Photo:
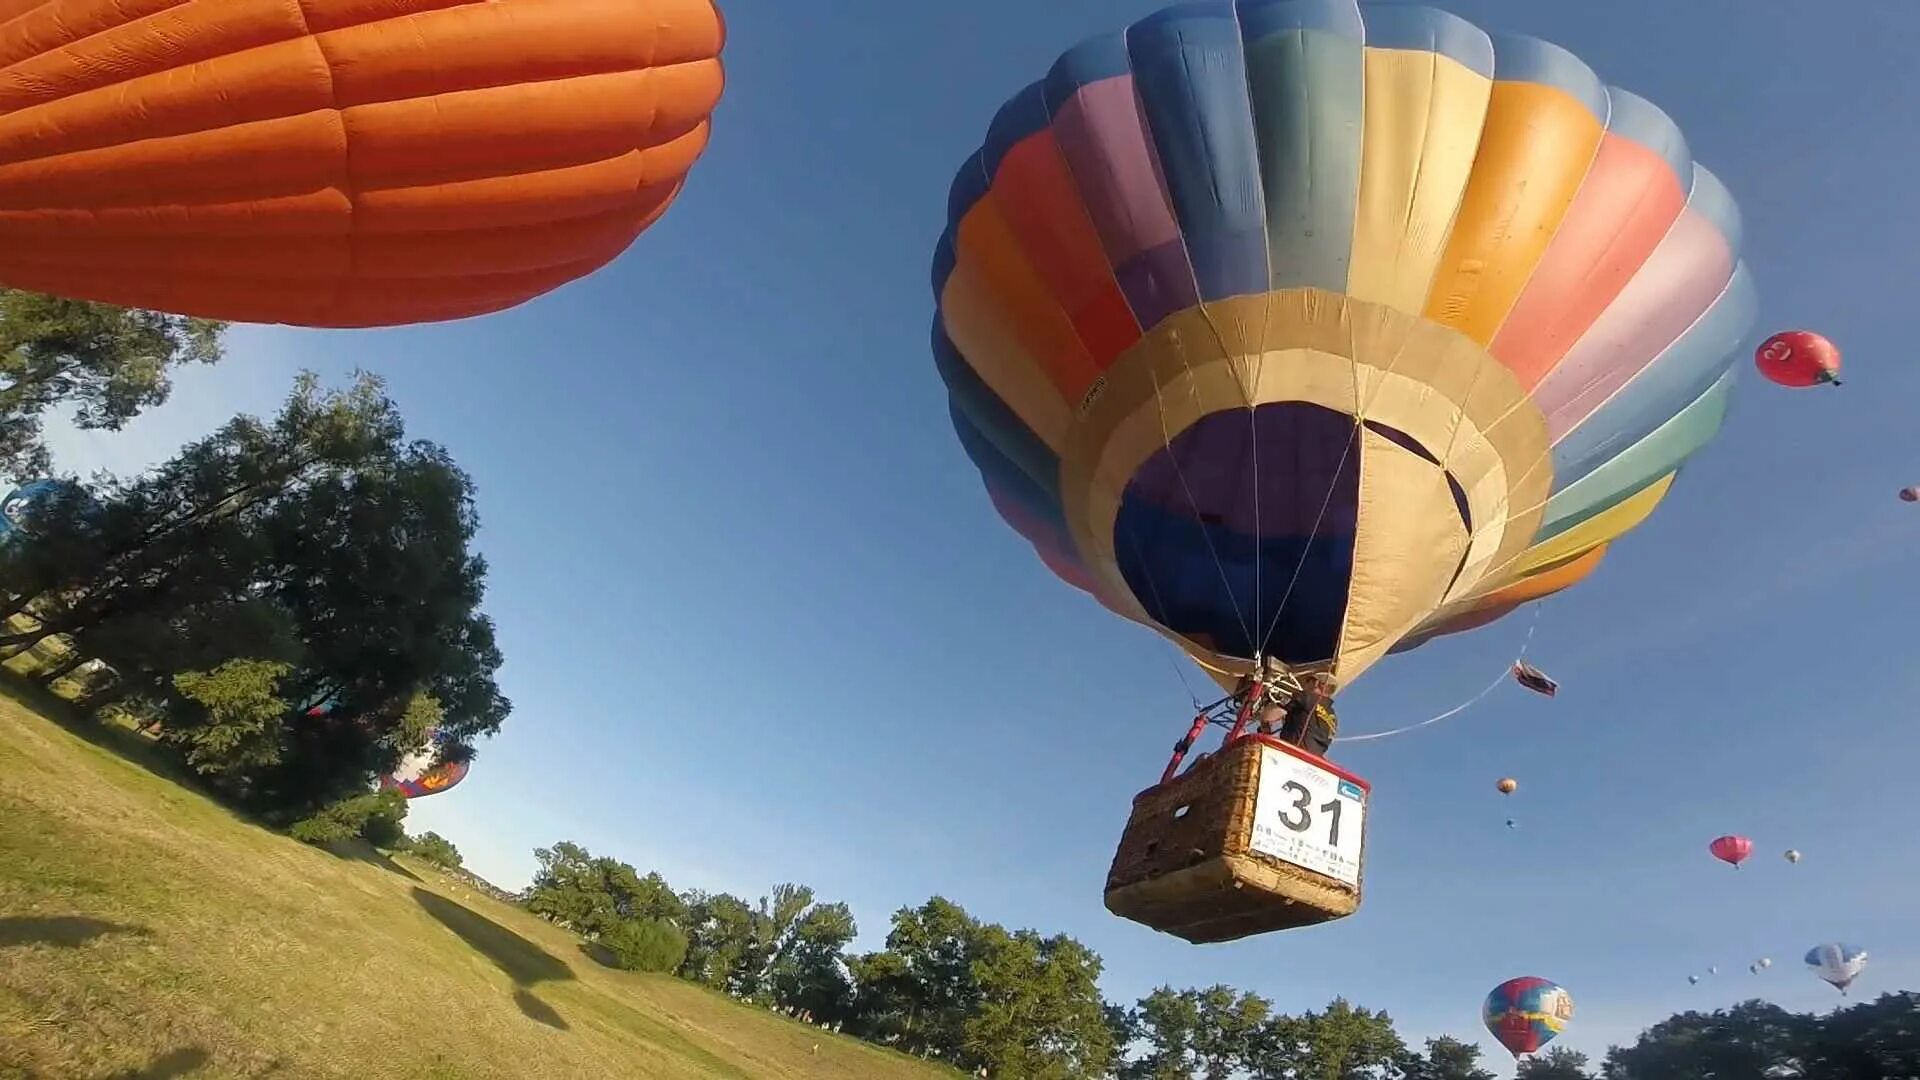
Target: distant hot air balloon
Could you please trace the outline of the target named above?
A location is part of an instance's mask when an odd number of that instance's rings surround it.
[[[1784,854],[1784,858],[1790,863],[1797,864],[1801,859],[1801,853],[1794,849],[1789,849]]]
[[[1717,966],[1710,966],[1708,970],[1708,975],[1717,975]]]
[[[309,2],[102,3],[97,0],[0,0],[7,47],[0,54],[0,117],[0,284],[203,317],[322,326],[376,326],[460,318],[512,307],[610,262],[669,207],[708,140],[710,115],[722,92],[724,25],[711,0],[380,0]]]
[[[1755,352],[1755,363],[1765,378],[1783,386],[1801,388],[1824,384],[1841,385],[1838,376],[1842,358],[1837,347],[1825,337],[1810,331],[1794,330],[1778,333],[1768,338]]]
[[[1511,794],[1517,791],[1518,784],[1516,780],[1512,778],[1504,778],[1499,780],[1496,786],[1498,791],[1503,794]]]
[[[1506,819],[1506,828],[1513,829],[1517,828],[1517,822],[1513,819]]]
[[[1737,868],[1751,856],[1753,844],[1751,840],[1743,836],[1726,835],[1713,840],[1709,846],[1710,853],[1716,858],[1733,865]]]
[[[25,526],[36,507],[59,492],[69,482],[49,479],[29,481],[0,498],[0,539]]]
[[[1899,494],[1901,500],[1909,503],[1916,502],[1920,502],[1920,487],[1908,487],[1901,490]]]
[[[1056,574],[1119,614],[1160,630],[1230,687],[1262,658],[1346,685],[1388,653],[1482,624],[1590,576],[1611,543],[1644,520],[1667,494],[1682,463],[1717,433],[1756,305],[1733,198],[1693,157],[1673,120],[1558,47],[1526,37],[1497,37],[1434,8],[1331,0],[1180,4],[1075,47],[1005,104],[955,176],[932,272],[937,308],[930,343],[961,444],[980,470],[994,507]]]
[[[1814,947],[1805,955],[1805,962],[1818,977],[1831,984],[1844,995],[1849,985],[1861,974],[1868,962],[1867,951],[1841,943],[1829,943]]]
[[[1574,1008],[1571,996],[1561,987],[1548,980],[1536,977],[1521,977],[1502,983],[1489,994],[1483,1006],[1483,1020],[1490,1033],[1516,1057],[1537,1052],[1562,1031],[1573,1015]]]
[[[471,769],[469,763],[462,761],[441,761],[440,756],[443,751],[443,738],[437,730],[431,737],[427,747],[404,758],[392,773],[380,777],[381,790],[398,790],[408,800],[446,791],[464,779]]]
[[[1696,975],[1692,975],[1688,976],[1689,985],[1697,985],[1700,981],[1700,977]]]
[[[1759,969],[1764,970],[1770,968],[1772,963],[1771,959],[1764,957],[1757,961],[1755,966]]]

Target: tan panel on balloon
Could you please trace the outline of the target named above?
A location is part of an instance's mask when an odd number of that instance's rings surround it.
[[[1381,658],[1396,641],[1438,607],[1467,549],[1469,538],[1442,468],[1371,430],[1363,429],[1356,542],[1348,607],[1333,671],[1337,681],[1348,682]]]
[[[1466,491],[1473,527],[1467,567],[1454,589],[1469,589],[1485,569],[1511,561],[1537,533],[1551,481],[1546,425],[1511,374],[1479,346],[1456,331],[1391,308],[1316,289],[1294,289],[1197,306],[1170,317],[1119,358],[1080,409],[1066,438],[1061,465],[1063,508],[1085,566],[1116,599],[1131,597],[1113,550],[1113,528],[1124,490],[1137,470],[1183,431],[1211,413],[1269,403],[1310,402],[1402,431],[1440,458]],[[1365,649],[1385,649],[1372,638],[1401,616],[1380,614],[1364,625]],[[1371,612],[1399,611],[1389,601],[1362,601]],[[1411,626],[1441,601],[1436,597],[1399,630]],[[1132,617],[1145,617],[1136,602],[1121,601]],[[1443,519],[1458,521],[1448,495]],[[1449,579],[1458,563],[1458,553],[1445,567]],[[1210,663],[1205,649],[1183,643]]]

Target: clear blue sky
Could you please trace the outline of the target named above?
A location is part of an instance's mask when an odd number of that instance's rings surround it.
[[[418,435],[445,443],[476,477],[513,717],[457,792],[417,802],[410,825],[452,837],[475,869],[510,888],[527,882],[534,846],[568,838],[691,886],[755,895],[784,879],[851,903],[872,946],[895,908],[941,892],[989,920],[1074,934],[1104,955],[1110,996],[1226,981],[1302,1011],[1339,994],[1392,1012],[1406,1034],[1480,1035],[1479,1000],[1500,979],[1538,973],[1570,987],[1580,1012],[1563,1042],[1596,1053],[1674,1010],[1763,994],[1791,1007],[1827,1006],[1835,995],[1799,968],[1806,947],[1836,937],[1872,950],[1866,993],[1920,983],[1915,624],[1920,511],[1893,498],[1920,477],[1920,376],[1907,343],[1920,240],[1911,187],[1920,170],[1920,100],[1911,91],[1920,6],[1853,4],[1844,20],[1786,0],[1451,1],[1480,26],[1548,37],[1668,110],[1742,203],[1767,326],[1822,328],[1848,351],[1846,388],[1794,393],[1746,378],[1725,434],[1684,473],[1678,493],[1584,585],[1546,605],[1531,656],[1565,684],[1552,703],[1509,686],[1455,721],[1343,754],[1376,784],[1364,910],[1335,926],[1198,949],[1107,915],[1099,891],[1131,794],[1155,778],[1190,704],[1164,645],[1052,578],[996,516],[951,431],[927,346],[929,261],[953,172],[1003,99],[1080,38],[1151,11],[1154,0],[971,0],[964,2],[729,0],[729,83],[711,150],[673,211],[610,269],[510,313],[465,323],[362,333],[236,328],[228,364],[181,378],[175,402],[117,436],[60,434],[62,467],[137,469],[238,410],[271,411],[301,366],[341,383],[355,365],[383,373]],[[1343,697],[1343,723],[1354,732],[1418,721],[1477,692],[1509,659],[1527,629],[1526,616],[1383,663]],[[1749,832],[1760,854],[1738,874],[1705,856],[1708,838]],[[1524,786],[1504,803],[1491,788],[1505,774]]]

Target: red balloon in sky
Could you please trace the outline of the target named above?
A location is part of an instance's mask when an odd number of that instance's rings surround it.
[[[1769,338],[1755,351],[1755,364],[1765,377],[1780,385],[1799,388],[1828,383],[1839,386],[1840,351],[1831,341],[1819,334],[1802,329],[1778,333]]]
[[[1710,843],[1709,850],[1713,856],[1737,867],[1751,855],[1753,846],[1752,841],[1745,837],[1729,835],[1717,838]]]

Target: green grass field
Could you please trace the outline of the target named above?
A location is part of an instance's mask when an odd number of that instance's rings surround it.
[[[609,971],[588,958],[575,937],[412,862],[330,855],[257,827],[166,777],[132,731],[89,725],[68,730],[0,696],[0,1078],[44,1080],[339,1077],[425,1080],[608,1077],[844,1078],[911,1080],[957,1075],[740,1004],[676,979]]]

